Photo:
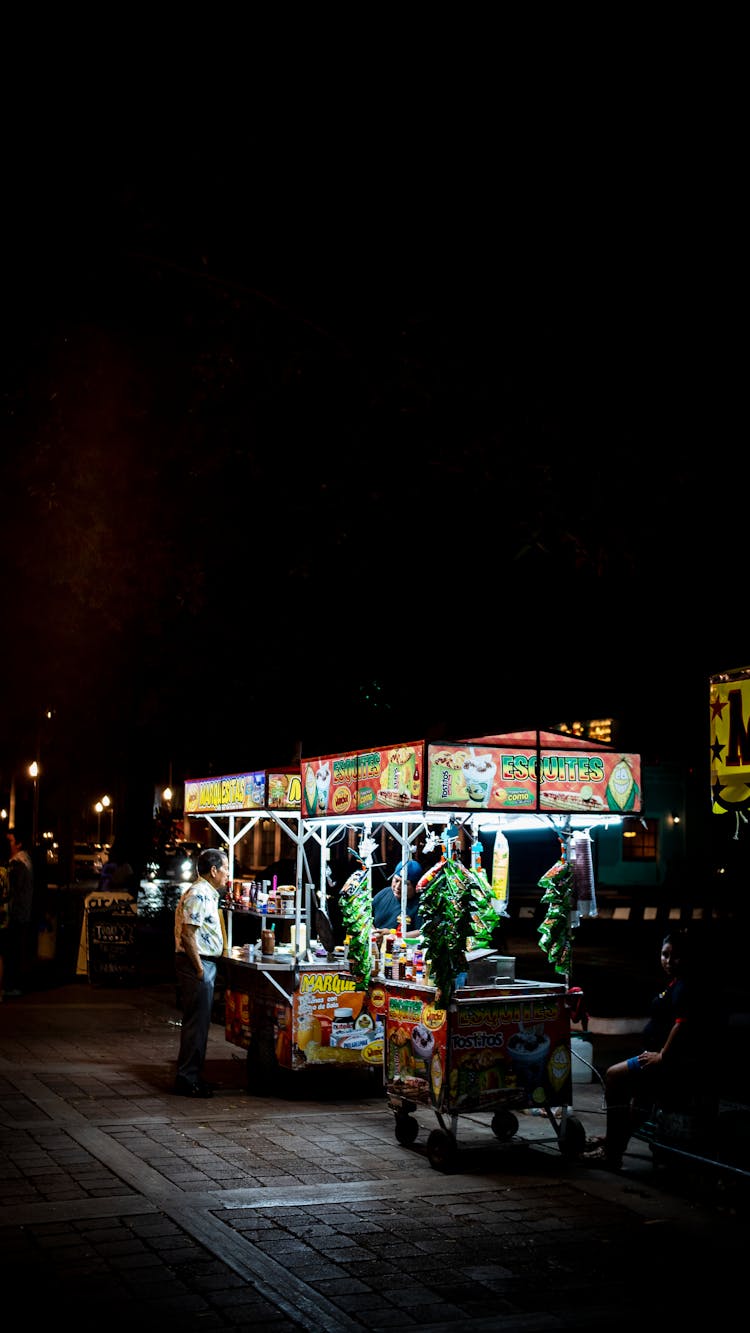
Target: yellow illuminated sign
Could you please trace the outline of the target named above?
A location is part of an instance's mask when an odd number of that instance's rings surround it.
[[[712,807],[714,813],[725,813],[740,810],[750,806],[750,734],[747,721],[750,716],[750,669],[742,672],[734,672],[712,678],[710,687],[711,769]]]

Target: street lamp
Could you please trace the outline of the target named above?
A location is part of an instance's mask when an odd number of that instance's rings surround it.
[[[114,825],[114,811],[110,796],[106,795],[102,796],[101,801],[102,807],[108,812],[110,819],[110,823],[109,842],[111,847],[113,841]]]
[[[34,786],[33,791],[33,825],[32,836],[33,846],[36,847],[38,836],[39,802],[39,775],[40,771],[38,761],[33,761],[29,766],[28,772],[33,781]]]
[[[110,847],[113,840],[114,812],[111,799],[108,795],[104,795],[94,804],[94,809],[97,815],[97,842],[101,847],[101,816],[106,811],[110,817]]]

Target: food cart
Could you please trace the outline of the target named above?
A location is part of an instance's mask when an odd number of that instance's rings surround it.
[[[394,1116],[396,1141],[409,1147],[416,1140],[420,1126],[412,1114],[419,1105],[433,1110],[440,1128],[432,1130],[427,1141],[427,1157],[434,1168],[446,1170],[454,1163],[458,1149],[458,1118],[464,1114],[492,1111],[491,1131],[501,1140],[513,1138],[520,1126],[515,1111],[536,1106],[547,1113],[563,1153],[580,1153],[586,1136],[582,1125],[571,1113],[571,1076],[570,1031],[565,984],[500,979],[490,984],[464,985],[445,1008],[437,1001],[435,987],[388,980],[374,987],[376,1013],[381,1005],[385,1018],[385,1085]],[[554,1108],[562,1108],[560,1121],[554,1113]]]
[[[227,912],[226,1040],[247,1050],[249,1087],[260,1090],[276,1070],[371,1069],[384,1078],[400,1142],[412,1141],[418,1126],[408,1118],[420,1102],[436,1111],[441,1131],[431,1142],[436,1165],[455,1148],[457,1116],[478,1106],[494,1109],[493,1132],[504,1138],[517,1131],[514,1109],[537,1105],[551,1117],[563,1151],[577,1151],[581,1129],[570,1113],[570,1037],[565,980],[550,984],[519,981],[488,945],[507,898],[507,843],[502,828],[523,814],[552,823],[568,841],[576,810],[589,822],[640,809],[639,757],[536,731],[436,745],[422,741],[302,760],[299,773],[238,775],[186,783],[186,812],[207,818],[229,845],[230,879],[234,879],[234,847],[259,818],[280,820],[297,850],[295,886],[251,886],[249,898],[235,880]],[[442,845],[441,865],[460,867],[455,852],[461,842],[472,850],[466,904],[472,905],[454,942],[448,970],[437,963],[448,934],[438,901],[427,951],[437,975],[430,978],[386,978],[383,958],[372,950],[372,875],[380,836],[386,833],[400,846],[403,860]],[[346,936],[337,944],[327,912],[332,844],[345,836],[357,866],[339,894]],[[480,831],[493,830],[495,846],[491,881],[482,871]],[[233,921],[239,914],[255,922],[255,940],[234,943]],[[479,951],[461,975],[468,936]],[[314,847],[319,853],[317,890],[307,854]],[[559,952],[549,956],[559,974],[567,971]],[[400,911],[406,917],[406,885]],[[563,1108],[560,1123],[552,1108]]]
[[[552,824],[561,835],[561,847],[570,852],[574,823],[589,825],[641,809],[640,758],[552,733],[531,732],[436,745],[421,742],[302,761],[302,816],[321,826],[334,810],[363,830],[358,867],[343,889],[351,969],[368,988],[371,1012],[384,1033],[384,1081],[399,1143],[413,1144],[420,1128],[412,1113],[422,1105],[434,1111],[439,1127],[430,1134],[427,1153],[433,1166],[446,1170],[456,1157],[458,1117],[476,1111],[492,1111],[491,1131],[502,1140],[515,1136],[519,1126],[515,1111],[536,1107],[548,1115],[564,1154],[579,1153],[585,1137],[582,1125],[571,1113],[570,1013],[567,1002],[569,960],[554,906],[549,908],[549,953],[561,980],[551,983],[516,980],[514,960],[498,956],[491,947],[467,948],[468,943],[489,944],[493,920],[504,913],[507,894],[507,844],[501,829],[521,814]],[[422,933],[433,976],[386,977],[383,958],[373,962],[370,947],[372,928],[370,873],[376,824],[384,825],[400,838],[404,860],[412,856],[417,837],[424,833],[427,848],[442,840],[442,858],[421,880],[421,906],[430,921]],[[502,855],[493,857],[492,879],[482,872],[480,830],[493,830]],[[473,869],[467,872],[455,853],[468,834]],[[583,893],[575,906],[582,916],[590,907]],[[406,888],[404,884],[401,917],[406,918]]]
[[[257,772],[186,782],[186,813],[205,818],[228,845],[230,891],[225,906],[227,945],[225,1005],[225,1039],[247,1052],[248,1088],[255,1092],[264,1091],[279,1070],[295,1072],[314,1069],[355,1069],[380,1072],[382,1068],[382,1028],[372,1014],[367,991],[350,976],[344,947],[334,945],[324,908],[313,905],[313,883],[304,843],[314,835],[301,820],[299,771],[291,772]],[[261,819],[275,819],[296,849],[296,884],[283,887],[274,881],[244,883],[235,877],[234,856],[236,846]],[[237,944],[236,934],[251,934],[251,938]]]
[[[477,1112],[493,1112],[490,1129],[501,1140],[511,1139],[518,1131],[517,1109],[538,1108],[547,1114],[564,1154],[579,1153],[586,1138],[581,1124],[571,1113],[570,1020],[566,984],[515,980],[515,961],[486,949],[470,950],[465,947],[482,897],[481,880],[455,859],[448,832],[442,860],[422,891],[425,947],[436,963],[429,982],[389,978],[377,981],[372,988],[373,1010],[383,1014],[385,1037],[384,1063],[386,1092],[394,1115],[397,1142],[409,1146],[415,1141],[420,1126],[412,1114],[419,1105],[433,1110],[439,1126],[430,1133],[427,1143],[428,1160],[437,1169],[449,1170],[457,1156],[459,1116]]]

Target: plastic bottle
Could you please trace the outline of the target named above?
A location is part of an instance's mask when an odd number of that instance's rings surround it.
[[[471,851],[471,856],[472,870],[477,871],[481,869],[481,860],[483,848],[481,841],[477,835],[476,841],[472,844]]]
[[[402,973],[403,943],[400,919],[396,928],[396,932],[392,942],[392,976],[394,980],[401,979]]]
[[[381,956],[383,964],[383,974],[386,979],[391,979],[393,974],[392,939],[390,935],[385,935],[381,943]]]
[[[497,830],[493,855],[492,878],[492,890],[502,912],[504,915],[508,900],[509,843],[502,830]]]

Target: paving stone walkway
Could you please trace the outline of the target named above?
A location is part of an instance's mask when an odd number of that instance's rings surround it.
[[[432,1168],[425,1146],[436,1117],[420,1107],[418,1139],[409,1149],[396,1142],[393,1115],[377,1082],[349,1071],[328,1071],[317,1081],[295,1074],[269,1096],[248,1092],[244,1056],[213,1026],[206,1074],[219,1088],[213,1100],[194,1102],[171,1095],[179,1022],[173,985],[107,990],[83,982],[0,1004],[0,1262],[7,1304],[19,1299],[34,1320],[64,1316],[85,1330],[204,1329],[413,1330],[436,1333],[461,1325],[477,1330],[612,1330],[719,1311],[744,1296],[748,1217],[736,1198],[656,1170],[645,1144],[633,1143],[621,1176],[586,1167],[561,1155],[553,1129],[544,1117],[521,1116],[518,1136],[508,1145],[493,1138],[487,1114],[460,1118],[458,1169],[448,1174]],[[574,1109],[589,1133],[603,1132],[601,1090],[594,1082],[574,1087]]]

